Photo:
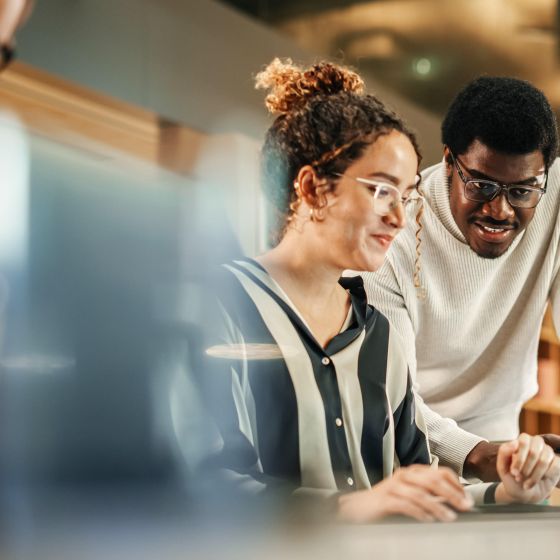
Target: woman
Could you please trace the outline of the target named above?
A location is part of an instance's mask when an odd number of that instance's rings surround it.
[[[262,155],[266,191],[278,210],[279,242],[273,249],[254,260],[246,259],[224,266],[219,297],[225,317],[227,345],[209,348],[217,375],[210,375],[223,443],[214,463],[227,470],[230,482],[249,492],[330,496],[342,520],[371,521],[390,514],[404,514],[419,520],[451,520],[474,503],[451,470],[431,468],[425,425],[416,412],[411,382],[396,334],[380,313],[368,305],[360,277],[340,278],[345,269],[372,271],[380,266],[391,243],[405,223],[404,205],[417,197],[419,151],[415,137],[400,118],[373,96],[364,94],[361,77],[349,70],[329,63],[320,63],[305,71],[289,62],[274,61],[257,76],[257,87],[271,89],[266,101],[269,111],[279,114],[267,133]],[[539,478],[544,495],[556,484],[560,469],[550,463]],[[520,498],[506,493],[504,483],[489,488],[502,502]],[[508,468],[519,443],[503,447],[501,461]],[[525,478],[518,472],[509,484],[517,490]]]

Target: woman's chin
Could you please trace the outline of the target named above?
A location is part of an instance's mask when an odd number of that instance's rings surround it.
[[[360,272],[374,272],[378,270],[383,264],[385,259],[385,255],[380,256],[376,256],[376,258],[363,258],[358,262],[350,269]]]

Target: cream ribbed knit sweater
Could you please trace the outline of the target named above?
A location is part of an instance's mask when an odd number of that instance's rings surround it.
[[[522,404],[536,393],[537,350],[541,323],[549,295],[552,301],[555,326],[560,324],[559,274],[560,200],[560,165],[557,161],[550,170],[547,193],[543,197],[527,230],[518,236],[506,254],[492,260],[479,257],[466,243],[452,216],[449,205],[448,188],[443,162],[423,172],[426,200],[423,221],[421,264],[421,281],[426,290],[426,299],[418,299],[413,283],[416,226],[412,207],[406,228],[393,243],[384,266],[378,272],[362,274],[370,302],[388,316],[404,339],[412,376],[416,376],[417,389],[425,404],[422,408],[427,422],[432,453],[460,473],[466,455],[482,437],[491,440],[513,439],[518,433],[518,417]]]

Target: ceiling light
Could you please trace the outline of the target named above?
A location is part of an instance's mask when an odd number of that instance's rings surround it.
[[[431,73],[432,69],[432,61],[428,58],[423,57],[413,61],[413,69],[416,74],[423,77],[427,76]]]

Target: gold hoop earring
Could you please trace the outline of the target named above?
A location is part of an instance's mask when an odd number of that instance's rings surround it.
[[[325,211],[324,213],[325,207],[323,206],[319,206],[321,207],[314,207],[310,208],[309,215],[309,219],[313,222],[320,222],[324,221],[325,217]]]
[[[321,206],[315,209],[315,217],[316,221],[324,221],[325,217],[326,217],[325,212],[325,207],[323,206]]]
[[[295,180],[293,183],[295,198],[293,198],[289,204],[289,210],[288,215],[285,222],[285,231],[290,228],[301,232],[301,224],[298,223],[297,214],[302,202],[301,189],[299,181]]]

